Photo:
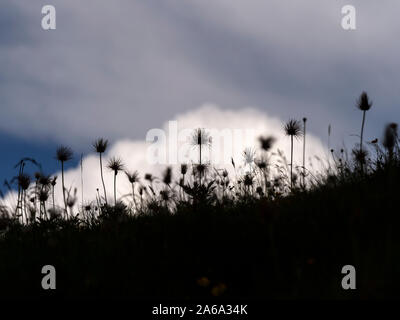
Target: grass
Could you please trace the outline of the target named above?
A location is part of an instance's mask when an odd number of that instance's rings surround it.
[[[369,143],[369,152],[357,146],[349,159],[344,150],[332,154],[333,161],[324,172],[317,174],[306,169],[304,164],[294,174],[292,158],[289,166],[284,158],[277,164],[269,163],[268,153],[274,141],[271,137],[260,137],[262,155],[258,160],[252,150],[245,150],[244,157],[249,170],[242,176],[230,177],[226,170],[218,171],[201,160],[202,138],[195,141],[199,148],[199,164],[183,164],[176,182],[171,168],[166,168],[163,177],[158,178],[148,173],[141,182],[138,173],[126,171],[124,176],[131,184],[132,190],[127,199],[117,199],[114,180],[114,206],[109,205],[99,193],[96,200],[82,205],[78,214],[73,213],[74,198],[69,192],[63,208],[46,208],[50,191],[54,191],[55,179],[48,176],[38,176],[33,191],[27,195],[29,178],[23,171],[24,163],[19,166],[18,210],[1,206],[0,231],[0,274],[1,294],[10,297],[36,297],[52,295],[64,297],[90,297],[173,298],[196,299],[203,297],[222,298],[312,299],[344,299],[399,298],[400,272],[400,235],[397,231],[400,220],[397,201],[400,177],[400,155],[396,124],[389,124],[385,130],[383,143]],[[57,290],[48,292],[41,289],[41,268],[47,264],[54,265],[57,271]],[[341,285],[343,265],[354,265],[357,272],[357,290],[343,290]],[[113,159],[108,166],[116,174],[123,169],[121,160]],[[36,201],[40,203],[40,216],[35,213]],[[156,190],[153,180],[159,180],[162,187]],[[297,134],[301,126],[296,122],[296,134],[288,133],[291,138]],[[195,136],[206,136],[205,132],[197,130]],[[64,215],[65,206],[69,206],[71,214]],[[276,175],[270,170],[274,164],[276,169]]]

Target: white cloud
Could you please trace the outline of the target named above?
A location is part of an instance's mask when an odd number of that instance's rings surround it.
[[[271,151],[273,153],[280,149],[285,153],[286,157],[290,158],[290,139],[283,134],[283,120],[261,112],[254,108],[244,108],[240,110],[223,109],[210,103],[195,110],[177,115],[173,120],[178,122],[179,130],[200,128],[211,129],[233,129],[250,130],[251,135],[247,141],[243,143],[233,139],[234,147],[232,154],[227,155],[229,160],[232,155],[236,164],[243,164],[242,152],[244,147],[251,147],[258,148],[258,136],[274,136],[277,140]],[[116,156],[122,159],[126,168],[132,171],[138,170],[143,178],[144,173],[151,173],[159,176],[167,165],[151,165],[147,160],[148,143],[144,141],[121,140],[111,145],[104,158],[104,164],[111,157]],[[96,196],[97,187],[101,195],[103,194],[100,174],[98,154],[90,154],[83,159],[83,166],[84,196],[85,200],[94,200]],[[307,158],[312,160],[315,154],[323,159],[326,149],[321,141],[312,134],[307,134]],[[78,188],[79,204],[81,192],[81,171],[79,166],[65,172],[65,183],[67,188]],[[118,198],[131,192],[130,186],[124,174],[119,174],[117,178]],[[113,195],[113,173],[105,168],[104,174],[109,200]],[[294,152],[295,164],[301,165],[302,151],[302,141],[295,141]],[[62,197],[60,172],[58,172],[59,179],[56,188],[56,201],[62,204]],[[216,165],[217,168],[226,168],[232,172],[232,167],[230,163],[225,164],[221,163]],[[5,203],[12,204],[16,197],[9,194],[5,198]],[[162,126],[168,137],[168,122]],[[278,159],[275,156],[274,162]]]

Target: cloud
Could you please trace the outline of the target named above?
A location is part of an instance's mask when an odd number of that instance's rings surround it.
[[[253,108],[241,108],[241,110],[224,109],[212,104],[207,104],[195,110],[177,115],[172,120],[177,121],[179,133],[187,128],[191,133],[194,128],[205,128],[207,132],[216,131],[221,132],[225,130],[245,133],[242,140],[232,136],[233,148],[220,148],[221,154],[220,161],[214,164],[217,169],[227,168],[232,175],[234,171],[229,159],[233,158],[238,167],[243,165],[243,150],[247,147],[258,149],[259,143],[257,139],[261,136],[274,136],[277,140],[270,153],[275,155],[278,149],[282,150],[286,156],[290,155],[290,139],[283,134],[283,124],[282,120]],[[151,164],[148,160],[150,142],[141,140],[133,140],[125,139],[112,144],[104,158],[104,164],[111,157],[120,157],[125,164],[125,168],[131,171],[138,170],[144,184],[143,177],[145,173],[151,173],[159,178],[168,164]],[[93,153],[83,158],[83,182],[84,199],[87,201],[96,199],[96,188],[103,196],[98,155]],[[326,148],[318,138],[310,133],[307,137],[307,166],[310,162],[314,163],[314,168],[318,168],[319,164],[314,158],[315,154],[322,158],[326,153]],[[81,203],[81,170],[79,166],[65,172],[65,186],[72,189],[77,188],[78,203]],[[120,173],[117,177],[118,198],[130,193],[131,188],[124,174]],[[109,199],[113,199],[113,173],[104,168],[104,176]],[[300,139],[294,143],[294,162],[296,166],[301,165],[302,161],[302,143]],[[59,177],[56,189],[56,202],[61,205],[62,201],[61,181]],[[4,203],[15,206],[15,194],[9,194],[4,198]],[[171,136],[170,125],[167,121],[161,129],[165,132],[167,142]],[[197,158],[197,151],[192,148],[189,156],[193,156],[194,163]],[[276,164],[279,157],[276,155],[271,158],[271,162]],[[224,152],[229,152],[226,156],[229,161],[223,161]],[[212,146],[211,156],[215,155],[215,146]],[[176,162],[173,166],[175,173],[179,166]],[[173,180],[178,180],[177,174]],[[55,175],[60,176],[60,171]],[[183,145],[187,142],[183,139]],[[242,174],[239,169],[238,174]]]
[[[363,89],[369,91],[375,103],[365,135],[374,138],[387,120],[400,115],[395,107],[399,103],[396,84],[400,81],[400,69],[397,59],[400,49],[397,39],[399,2],[394,0],[383,3],[368,3],[358,0],[351,2],[357,9],[357,31],[347,32],[340,28],[341,8],[347,1],[298,1],[222,0],[212,1],[194,0],[104,1],[52,0],[57,10],[57,31],[44,31],[40,28],[41,4],[36,1],[4,0],[0,19],[5,25],[0,28],[1,51],[0,102],[2,109],[0,120],[0,130],[12,134],[49,143],[66,143],[80,150],[97,136],[106,136],[113,140],[139,138],[150,128],[169,119],[175,114],[189,111],[207,101],[214,101],[220,105],[228,105],[237,110],[244,105],[255,105],[259,110],[278,115],[283,119],[307,116],[313,123],[313,132],[326,137],[326,128],[330,122],[333,128],[333,138],[340,142],[359,130],[360,115],[354,107],[354,102]]]

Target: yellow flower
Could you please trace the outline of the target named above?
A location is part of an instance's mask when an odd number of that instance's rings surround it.
[[[209,286],[210,282],[210,281],[207,277],[203,277],[197,280],[197,284],[202,287],[206,287]]]
[[[227,288],[225,284],[221,283],[217,285],[212,288],[211,293],[214,296],[219,296],[223,294],[226,290]]]

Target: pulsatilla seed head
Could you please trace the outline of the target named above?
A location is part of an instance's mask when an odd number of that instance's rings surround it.
[[[286,135],[293,137],[299,137],[302,135],[301,126],[298,120],[290,119],[284,126],[284,130]]]
[[[56,159],[62,162],[65,162],[71,160],[73,156],[73,154],[72,150],[68,147],[64,146],[61,146],[57,148],[56,155]]]
[[[357,108],[363,111],[367,111],[371,108],[372,104],[372,102],[369,98],[368,94],[364,91],[360,96],[358,99],[356,104]]]

